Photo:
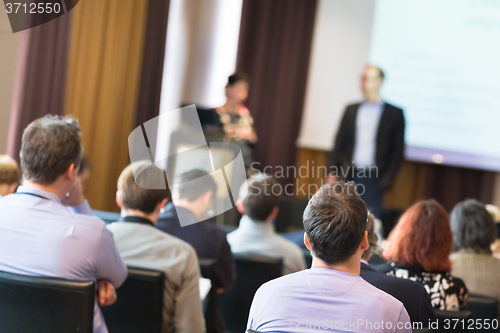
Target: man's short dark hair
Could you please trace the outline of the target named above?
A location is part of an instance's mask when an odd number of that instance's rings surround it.
[[[258,221],[265,221],[272,212],[275,207],[278,206],[280,199],[279,192],[274,187],[277,183],[275,179],[264,174],[258,174],[252,176],[241,186],[245,187],[240,192],[242,197],[245,193],[246,195],[242,202],[246,215],[253,220]]]
[[[366,229],[367,221],[367,209],[365,204],[357,192],[355,182],[337,182],[323,185],[309,201],[303,215],[303,222],[304,228],[311,246],[312,253],[327,264],[336,264],[344,262],[356,252],[359,247]]]
[[[450,221],[456,250],[461,249],[471,249],[477,252],[485,251],[491,254],[490,245],[496,240],[496,227],[493,218],[486,208],[484,204],[474,199],[469,199],[457,204],[453,209],[450,215]]]
[[[210,191],[215,195],[217,191],[217,186],[215,182],[208,172],[200,169],[194,169],[183,173],[180,177],[180,182],[177,188],[178,194],[179,199],[185,199],[190,202],[197,200],[199,198],[206,193]]]
[[[138,210],[147,214],[151,214],[159,203],[170,196],[168,186],[164,189],[151,189],[150,184],[165,181],[164,171],[148,161],[139,161],[131,164],[124,169],[119,177],[117,185],[124,208]],[[137,178],[134,175],[134,170],[138,173]]]
[[[75,164],[75,169],[78,169],[83,155],[83,149],[81,145],[81,131],[77,120],[71,116],[60,117],[60,116],[47,115],[30,123],[23,133],[21,152],[21,167],[25,178],[35,183],[46,185],[52,184],[62,175],[67,171],[71,164]]]

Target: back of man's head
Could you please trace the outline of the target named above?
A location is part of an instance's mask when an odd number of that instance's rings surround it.
[[[265,221],[271,214],[274,208],[278,206],[280,199],[280,194],[281,190],[274,187],[279,186],[274,178],[264,174],[252,175],[246,182],[244,182],[240,190],[239,197],[242,202],[245,214],[254,221]]]
[[[366,230],[368,234],[368,241],[369,245],[368,249],[364,251],[362,258],[363,259],[367,261],[369,260],[374,252],[377,248],[378,237],[376,233],[375,232],[375,218],[373,214],[369,213],[367,221]]]
[[[125,168],[122,172],[117,182],[118,192],[122,202],[123,208],[137,210],[147,214],[151,214],[160,202],[169,197],[170,193],[168,187],[165,189],[149,189],[153,186],[147,186],[159,181],[164,181],[164,177],[163,170],[157,167],[149,161],[139,161],[133,163]],[[136,170],[137,178],[133,175]]]
[[[62,117],[58,116],[47,115],[34,121],[28,125],[23,134],[21,152],[21,165],[24,178],[34,183],[45,185],[49,185],[55,182],[59,177],[65,173],[72,163],[77,170],[83,155],[83,149],[81,145],[81,133],[78,121],[71,116]]]
[[[359,249],[366,228],[367,218],[367,209],[364,202],[357,193],[356,186],[353,182],[338,182],[336,183],[323,185],[319,190],[309,201],[303,215],[303,220],[304,228],[310,244],[313,255],[320,259],[327,264],[333,265],[345,262]]]
[[[183,173],[180,177],[180,182],[176,189],[177,191],[177,199],[184,199],[190,202],[196,201],[199,198],[208,192],[215,194],[217,190],[217,186],[215,182],[208,172],[200,169],[194,169]]]
[[[9,185],[20,182],[21,178],[21,173],[19,167],[17,163],[14,159],[7,155],[0,155],[0,184],[4,184]]]
[[[1,196],[13,193],[17,187],[20,183],[21,177],[21,173],[18,165],[16,161],[7,155],[0,155],[0,196]]]

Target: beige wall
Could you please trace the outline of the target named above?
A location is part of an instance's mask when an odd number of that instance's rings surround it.
[[[12,96],[17,58],[20,39],[22,32],[14,34],[11,29],[7,14],[4,10],[0,10],[0,154],[4,154],[6,152],[7,140],[10,116]]]

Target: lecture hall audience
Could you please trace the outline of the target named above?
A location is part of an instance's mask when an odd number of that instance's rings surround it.
[[[287,275],[263,284],[255,294],[250,311],[247,328],[258,331],[269,332],[288,332],[292,331],[313,332],[330,327],[352,332],[411,332],[411,324],[409,316],[402,303],[392,296],[368,283],[360,277],[360,265],[362,254],[369,247],[366,229],[367,217],[366,205],[357,193],[353,182],[345,183],[340,182],[333,184],[326,184],[313,196],[303,214],[303,221],[305,229],[304,241],[313,254],[312,268]],[[382,321],[387,324],[382,329],[380,325]]]
[[[305,259],[302,251],[299,246],[280,236],[275,232],[273,222],[278,214],[280,197],[274,186],[278,185],[274,178],[261,173],[251,176],[247,181],[242,184],[239,194],[239,198],[237,202],[237,207],[239,211],[243,216],[237,229],[228,234],[227,238],[233,253],[249,253],[267,256],[273,256],[283,258],[283,275],[299,271],[306,269]]]
[[[116,201],[121,210],[121,217],[119,221],[108,225],[108,229],[112,232],[118,249],[125,263],[130,266],[160,270],[165,272],[163,311],[163,333],[175,332],[198,333],[205,332],[205,324],[203,316],[199,290],[200,269],[196,253],[192,246],[177,238],[155,228],[161,210],[168,201],[169,189],[148,189],[147,183],[164,181],[163,171],[148,161],[134,163],[126,167],[121,174],[118,181]],[[138,175],[134,179],[134,169]]]
[[[86,281],[90,280],[97,281],[98,292],[94,308],[94,333],[108,332],[99,306],[111,305],[116,299],[115,289],[123,283],[127,276],[127,269],[118,252],[112,234],[105,226],[102,220],[92,215],[89,205],[83,196],[80,182],[77,176],[83,153],[80,128],[77,120],[70,116],[62,117],[49,115],[31,122],[23,133],[21,152],[21,165],[23,173],[23,185],[18,188],[16,193],[0,198],[0,209],[2,216],[0,223],[0,270],[18,274],[53,277]]]
[[[495,297],[500,300],[500,285],[499,281],[500,271],[500,261],[492,256],[491,245],[496,240],[496,227],[492,216],[485,207],[485,205],[474,199],[469,199],[457,204],[453,209],[450,216],[452,229],[454,234],[455,252],[450,256],[453,263],[452,274],[462,278],[466,284],[470,293],[490,296]]]
[[[232,287],[236,277],[236,269],[230,246],[227,240],[225,231],[209,220],[209,213],[213,206],[217,190],[217,185],[211,176],[205,171],[198,169],[193,169],[180,175],[179,183],[172,190],[172,202],[167,203],[156,226],[160,230],[186,241],[196,250],[198,258],[215,259],[216,263],[215,270],[215,279],[212,283],[218,294],[223,294]],[[224,332],[224,322],[221,313],[216,305],[214,321],[214,327],[206,327],[217,332]]]
[[[16,189],[20,184],[21,178],[21,173],[18,165],[16,161],[7,155],[0,155],[0,197],[10,194],[14,193]]]
[[[360,276],[366,281],[378,288],[393,296],[403,303],[413,323],[422,323],[422,327],[427,327],[430,320],[435,322],[435,313],[428,293],[422,284],[410,280],[397,278],[393,276],[389,276],[375,270],[368,262],[373,254],[377,249],[378,236],[375,232],[375,217],[371,212],[368,216],[367,227],[369,248],[364,251],[361,261],[361,267]]]
[[[453,237],[448,214],[442,206],[434,200],[425,200],[413,204],[402,216],[388,237],[388,245],[383,253],[383,257],[391,262],[389,274],[401,278],[417,281],[423,284],[430,296],[433,307],[440,310],[457,311],[464,309],[467,302],[468,291],[463,281],[451,275],[452,263],[449,257],[453,247]]]

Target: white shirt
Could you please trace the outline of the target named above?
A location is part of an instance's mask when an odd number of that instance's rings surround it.
[[[299,271],[306,269],[305,259],[302,251],[299,246],[287,240],[280,236],[274,231],[274,227],[270,221],[262,221],[260,222],[254,221],[245,215],[240,221],[239,228],[227,235],[227,239],[231,247],[232,253],[250,253],[283,258],[283,275]]]
[[[192,246],[180,239],[159,230],[152,225],[133,222],[113,222],[106,227],[112,232],[119,252],[127,265],[132,266],[160,270],[165,272],[165,291],[164,296],[162,333],[171,332],[170,327],[175,324],[176,332],[196,333],[205,332],[205,324],[199,290],[200,269],[196,253]]]
[[[381,115],[383,111],[384,103],[381,101],[376,103],[370,103],[364,102],[359,107],[356,119],[355,140],[355,144],[353,156],[353,162],[356,167],[370,167],[376,165],[375,159],[376,147],[376,142],[380,119]]]

